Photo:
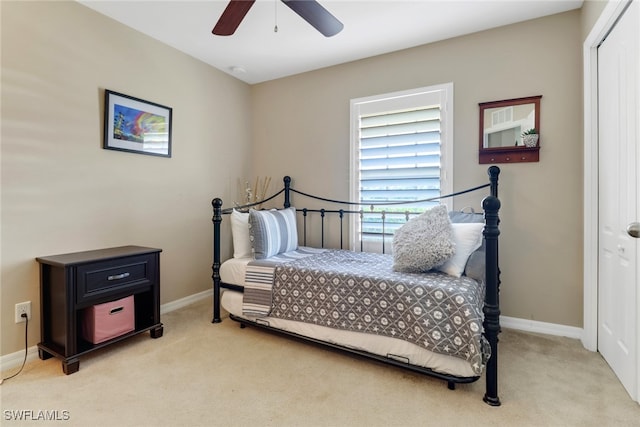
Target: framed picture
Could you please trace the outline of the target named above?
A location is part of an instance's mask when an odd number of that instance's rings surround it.
[[[171,142],[172,108],[108,90],[105,90],[105,111],[103,148],[156,156],[171,157]]]

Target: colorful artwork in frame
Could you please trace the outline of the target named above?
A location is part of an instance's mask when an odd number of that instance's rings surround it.
[[[168,107],[105,89],[105,106],[104,139],[103,148],[157,156],[171,157],[171,141],[172,109]]]

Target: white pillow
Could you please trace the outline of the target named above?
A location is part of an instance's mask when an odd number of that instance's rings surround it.
[[[244,213],[233,209],[231,216],[231,225],[233,244],[234,251],[233,258],[244,258],[252,256],[252,250],[249,232],[249,213]]]
[[[469,256],[482,245],[484,223],[452,223],[453,235],[453,240],[455,243],[455,254],[437,269],[454,277],[461,277],[465,269]]]

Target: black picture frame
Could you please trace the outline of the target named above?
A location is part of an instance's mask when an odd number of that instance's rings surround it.
[[[104,133],[103,148],[108,149],[155,156],[171,157],[172,108],[109,90],[105,89]]]

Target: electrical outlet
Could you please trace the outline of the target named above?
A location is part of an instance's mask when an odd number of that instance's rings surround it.
[[[23,312],[24,313],[26,314],[28,319],[31,320],[31,301],[29,301],[25,302],[19,303],[15,305],[15,323],[21,323],[27,321],[22,316]]]

